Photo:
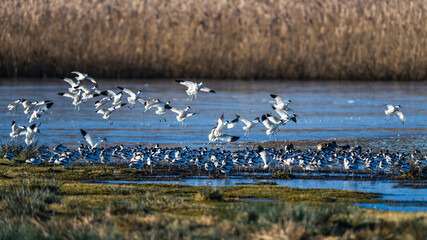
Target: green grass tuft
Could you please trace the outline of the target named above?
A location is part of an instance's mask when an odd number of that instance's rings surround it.
[[[215,188],[207,187],[205,188],[204,188],[200,191],[194,196],[195,200],[202,201],[224,201],[223,194],[224,193],[220,190]]]

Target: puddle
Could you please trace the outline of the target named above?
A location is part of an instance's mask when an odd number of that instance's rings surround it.
[[[389,211],[405,211],[404,209],[408,208],[410,210],[417,209],[420,211],[425,211],[427,206],[427,189],[423,188],[416,189],[404,187],[402,188],[395,188],[396,181],[361,181],[339,180],[305,179],[297,179],[285,180],[275,179],[274,181],[277,185],[298,188],[311,189],[309,188],[322,189],[328,189],[349,190],[373,193],[379,193],[383,196],[379,199],[402,202],[405,202],[405,205],[394,206],[390,206],[386,204],[376,206],[379,210],[381,207],[385,210],[390,209],[395,209]],[[183,179],[180,181],[99,181],[96,183],[115,184],[127,184],[131,183],[136,184],[157,184],[161,183],[170,184],[175,184],[195,186],[201,186],[220,187],[244,185],[247,184],[260,185],[265,182],[266,184],[273,181],[270,179],[259,180],[255,179],[233,178],[235,179]],[[415,203],[423,206],[409,206],[408,203],[411,204]],[[368,206],[375,206],[372,204]]]
[[[272,199],[265,199],[249,198],[239,198],[240,201],[255,202],[274,202],[278,200]]]
[[[420,206],[408,205],[404,204],[394,205],[383,203],[355,203],[354,205],[358,206],[363,208],[374,209],[389,211],[393,211],[412,212],[427,212],[427,206]]]

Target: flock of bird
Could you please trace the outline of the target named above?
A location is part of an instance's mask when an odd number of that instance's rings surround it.
[[[381,170],[385,171],[396,170],[405,172],[409,169],[408,156],[401,154],[391,154],[387,152],[373,153],[371,149],[361,153],[361,149],[340,148],[332,143],[328,148],[305,152],[297,151],[290,147],[286,149],[266,149],[259,147],[235,152],[217,149],[211,150],[204,148],[199,149],[179,148],[148,148],[140,146],[132,148],[122,146],[106,147],[99,146],[108,139],[100,139],[96,142],[86,130],[80,129],[82,136],[89,145],[83,145],[77,150],[71,150],[60,144],[51,150],[45,146],[39,148],[40,156],[28,159],[27,163],[37,165],[43,162],[64,166],[68,166],[75,161],[82,160],[87,162],[107,164],[111,161],[120,160],[129,161],[129,166],[136,169],[146,166],[155,167],[157,163],[173,165],[197,166],[202,167],[209,171],[216,169],[227,174],[233,166],[240,167],[269,169],[288,168],[298,167],[303,170],[340,169],[351,171],[366,169],[377,171]],[[61,92],[57,94],[71,99],[76,111],[80,111],[80,103],[86,103],[89,99],[103,97],[94,103],[95,111],[112,124],[111,115],[117,110],[126,106],[132,109],[138,103],[142,104],[146,111],[153,108],[158,109],[154,112],[160,116],[160,121],[165,120],[164,114],[169,110],[175,113],[177,121],[185,125],[185,119],[199,113],[192,112],[190,106],[180,109],[171,106],[171,102],[148,98],[144,99],[141,95],[141,89],[136,92],[126,88],[118,87],[118,91],[110,90],[100,91],[97,81],[86,74],[74,71],[74,80],[70,78],[62,79],[70,85],[67,92]],[[297,123],[297,116],[289,106],[293,102],[274,94],[269,95],[276,101],[271,107],[278,117],[267,113],[251,121],[237,114],[233,121],[224,120],[224,114],[222,114],[208,136],[210,142],[236,142],[240,137],[224,133],[225,130],[235,127],[239,121],[243,122],[244,137],[248,138],[250,130],[260,123],[265,126],[267,135],[273,135],[278,132],[280,127],[291,121]],[[41,124],[32,123],[39,119],[53,106],[53,102],[49,100],[32,102],[25,99],[18,99],[8,105],[8,110],[17,110],[21,104],[31,126],[20,126],[13,120],[10,136],[12,139],[25,135],[25,143],[30,146],[33,142]],[[174,80],[187,88],[186,92],[189,101],[197,99],[197,95],[200,91],[214,93],[215,91],[205,86],[202,82],[198,83],[190,81]],[[404,118],[400,106],[387,105],[385,112],[387,121],[393,113],[398,116],[403,124]],[[419,157],[417,164],[421,167],[426,165],[427,157]],[[14,159],[13,153],[7,153],[4,157],[8,159]],[[84,85],[87,81],[91,85]]]
[[[289,143],[284,149],[266,148],[258,146],[252,148],[248,147],[242,150],[232,151],[216,148],[209,149],[205,147],[191,149],[187,147],[162,148],[157,145],[153,147],[136,146],[128,147],[122,145],[106,147],[100,147],[102,140],[95,143],[92,138],[84,129],[80,130],[89,145],[81,145],[77,150],[72,150],[61,144],[51,149],[45,146],[39,148],[39,156],[26,160],[26,164],[37,165],[44,164],[58,165],[64,168],[70,167],[72,163],[81,162],[86,162],[90,165],[95,164],[127,164],[131,168],[140,169],[145,167],[150,169],[157,168],[184,168],[190,171],[198,171],[203,170],[215,174],[220,173],[229,174],[232,168],[238,171],[269,171],[273,172],[285,170],[291,172],[317,172],[322,171],[346,173],[361,172],[371,174],[390,174],[405,173],[411,170],[411,164],[420,171],[427,166],[427,155],[423,155],[417,150],[410,154],[406,153],[391,153],[387,151],[374,152],[370,149],[363,151],[361,147],[338,146],[336,142],[320,145],[317,150],[311,150],[303,151],[295,149],[293,145]],[[11,161],[14,157],[13,153],[8,153],[5,157]]]
[[[142,104],[145,108],[145,112],[151,109],[156,109],[155,113],[160,116],[160,121],[166,121],[164,115],[168,110],[176,114],[176,120],[184,125],[186,119],[199,113],[191,111],[191,106],[181,109],[171,106],[171,101],[165,101],[155,98],[142,98],[142,90],[134,91],[119,86],[117,91],[111,90],[100,90],[98,83],[95,79],[86,74],[76,71],[71,72],[76,75],[74,79],[68,78],[62,79],[69,84],[68,91],[58,93],[58,95],[71,99],[74,107],[75,111],[80,111],[80,105],[87,102],[89,99],[102,97],[94,102],[95,112],[101,114],[103,119],[108,120],[110,124],[114,124],[111,119],[114,112],[127,106],[132,109],[138,103]],[[260,123],[265,126],[267,135],[273,135],[279,131],[279,127],[284,125],[290,121],[297,122],[297,116],[288,106],[292,100],[285,100],[281,97],[274,94],[269,95],[275,100],[275,104],[270,107],[277,113],[279,117],[267,113],[250,121],[236,114],[236,118],[230,122],[224,120],[224,114],[219,118],[216,125],[212,130],[208,137],[210,142],[231,142],[236,141],[241,137],[237,136],[233,136],[223,132],[226,129],[233,128],[240,121],[245,124],[242,128],[245,132],[244,137],[248,138],[250,130]],[[20,105],[24,108],[24,112],[28,117],[30,124],[38,119],[53,106],[52,100],[36,101],[32,102],[26,99],[19,99],[7,105],[9,110],[17,110]],[[34,124],[27,126],[20,126],[13,120],[10,136],[13,139],[22,135],[26,135],[25,143],[28,145],[34,142],[34,137],[39,131],[38,126]],[[186,87],[186,92],[189,101],[196,99],[199,92],[204,92],[215,93],[215,91],[205,86],[202,82],[196,83],[191,81],[175,80],[178,83]]]

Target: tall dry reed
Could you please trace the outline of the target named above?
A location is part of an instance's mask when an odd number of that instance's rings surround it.
[[[383,79],[420,80],[426,79],[427,59],[427,1],[397,0],[380,1],[376,0],[164,0],[42,0],[3,0],[0,4],[0,76],[53,76],[76,70],[86,71],[97,77],[181,77],[246,79],[255,78],[325,79]]]

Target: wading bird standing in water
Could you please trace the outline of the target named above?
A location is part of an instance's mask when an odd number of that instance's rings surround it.
[[[189,97],[190,102],[193,98],[197,99],[197,95],[198,91],[202,91],[207,92],[216,93],[215,91],[211,89],[204,86],[203,87],[203,82],[198,83],[190,81],[187,81],[175,79],[175,81],[187,87],[187,88],[186,92]]]

